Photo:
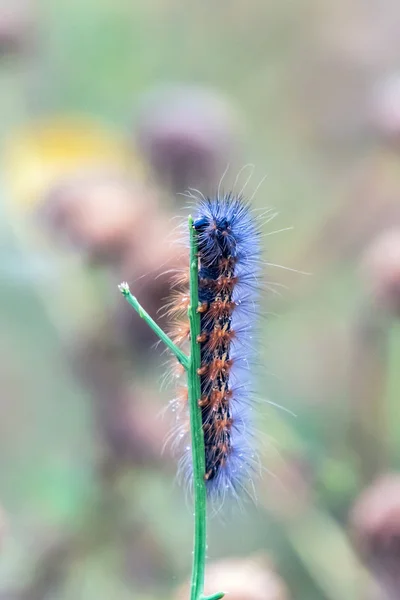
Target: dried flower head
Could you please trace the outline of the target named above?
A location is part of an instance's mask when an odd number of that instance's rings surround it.
[[[375,84],[371,105],[371,119],[380,137],[386,140],[396,142],[400,142],[400,74],[396,73]]]
[[[106,263],[117,261],[127,246],[141,229],[145,217],[155,212],[156,202],[154,196],[147,187],[138,182],[125,179],[120,176],[95,172],[76,175],[60,182],[51,189],[39,213],[48,225],[58,237],[67,241],[70,246],[81,251],[87,260]]]
[[[181,192],[189,187],[199,187],[204,193],[215,188],[226,166],[237,152],[238,144],[236,131],[237,125],[230,106],[216,94],[201,88],[178,86],[165,89],[157,90],[144,99],[144,109],[138,119],[137,132],[139,148],[146,157],[156,176],[163,184],[167,184],[174,192]]]
[[[376,577],[386,596],[387,600],[394,600],[399,598],[400,585],[400,474],[392,473],[381,477],[362,493],[356,502],[351,513],[350,520],[351,533],[355,545],[364,561]]]
[[[365,252],[362,263],[362,273],[366,288],[373,301],[376,306],[392,315],[400,316],[400,229],[388,230],[375,239]]]

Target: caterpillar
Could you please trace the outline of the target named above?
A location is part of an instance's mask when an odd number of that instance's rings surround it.
[[[254,341],[254,328],[258,311],[260,268],[260,228],[249,204],[239,195],[229,194],[219,195],[213,198],[200,198],[197,203],[193,226],[197,232],[199,269],[198,282],[198,310],[200,314],[201,332],[197,339],[201,349],[201,366],[198,372],[201,384],[200,402],[205,451],[205,479],[208,496],[224,498],[226,494],[237,496],[242,488],[246,490],[258,463],[253,446],[252,423],[252,389],[251,378],[256,352]],[[189,304],[188,277],[186,273],[175,282],[173,297],[166,309],[173,323],[171,333],[175,343],[182,346],[187,342],[190,332],[186,316]],[[191,453],[187,405],[187,389],[182,387],[172,402],[173,409],[177,414],[177,425],[176,440],[183,440],[184,452],[180,460],[179,471],[189,482],[191,478]]]

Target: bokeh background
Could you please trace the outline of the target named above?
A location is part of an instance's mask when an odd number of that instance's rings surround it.
[[[256,208],[277,216],[264,224],[265,292],[260,323],[261,368],[255,370],[256,386],[263,401],[255,410],[264,475],[255,485],[256,503],[225,507],[209,524],[209,588],[229,590],[231,600],[392,600],[400,598],[399,358],[400,268],[400,6],[397,0],[301,0],[297,2],[202,0],[0,0],[0,324],[0,599],[5,600],[148,600],[185,598],[191,560],[192,508],[175,480],[176,460],[164,443],[174,419],[167,407],[173,392],[163,384],[165,358],[153,337],[119,295],[116,285],[126,279],[147,310],[165,324],[162,311],[172,271],[184,264],[176,227],[187,215],[185,191],[189,186],[211,194],[218,188],[244,190]]]

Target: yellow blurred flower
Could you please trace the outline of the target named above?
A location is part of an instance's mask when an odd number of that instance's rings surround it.
[[[122,173],[133,171],[135,175],[143,174],[143,168],[138,158],[130,150],[124,140],[114,133],[94,122],[77,117],[61,116],[34,124],[13,134],[6,144],[3,163],[3,169],[7,197],[13,209],[29,209],[37,206],[50,188],[57,182],[79,172],[92,171]]]
[[[71,331],[71,317],[76,324],[78,330],[96,320],[96,312],[101,315],[101,302],[98,298],[97,288],[80,255],[55,242],[51,235],[46,235],[46,228],[40,226],[39,209],[47,199],[52,190],[81,176],[107,177],[144,179],[144,168],[131,147],[121,136],[97,123],[83,117],[61,115],[42,121],[33,123],[12,134],[6,142],[4,149],[1,168],[5,202],[5,216],[14,235],[29,264],[36,259],[45,263],[57,280],[48,282],[38,278],[36,288],[44,303],[52,321],[64,330]]]

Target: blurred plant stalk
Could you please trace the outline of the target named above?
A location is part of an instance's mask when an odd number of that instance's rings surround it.
[[[363,481],[369,482],[386,468],[389,453],[386,414],[386,389],[388,370],[388,351],[390,327],[390,319],[369,303],[362,306],[355,318],[353,329],[353,346],[351,360],[349,367],[349,406],[350,414],[348,436],[348,443],[356,458]]]
[[[390,454],[387,415],[387,385],[389,369],[389,337],[393,326],[400,316],[400,229],[389,228],[374,239],[366,248],[361,264],[361,272],[364,290],[363,298],[354,322],[353,331],[353,353],[350,365],[349,382],[349,399],[350,413],[349,444],[357,457],[361,460],[360,469],[365,481],[369,483],[379,474],[386,470]]]

